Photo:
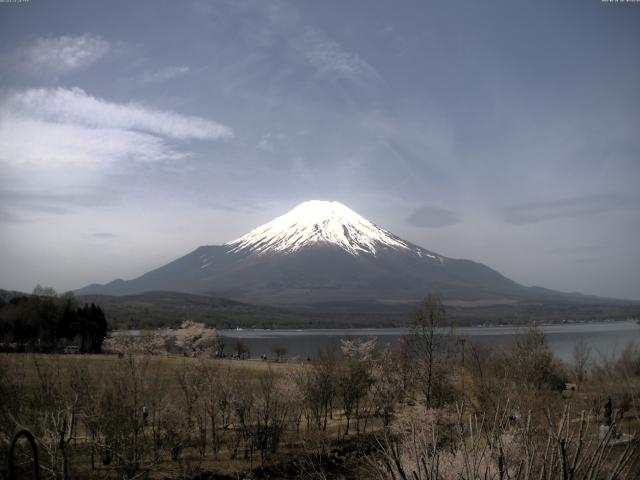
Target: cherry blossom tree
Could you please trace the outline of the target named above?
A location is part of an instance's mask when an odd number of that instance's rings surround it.
[[[192,356],[200,354],[207,351],[213,350],[217,344],[216,340],[218,336],[216,330],[208,327],[201,323],[190,321],[186,321],[181,324],[180,328],[176,330],[175,341],[176,345],[184,350],[184,352]]]
[[[130,354],[157,355],[166,352],[166,338],[158,333],[153,333],[152,335],[130,336],[115,336],[106,338],[103,343],[102,350],[106,353],[113,353],[121,355]]]

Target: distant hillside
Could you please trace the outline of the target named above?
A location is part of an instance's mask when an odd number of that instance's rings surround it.
[[[111,327],[122,329],[147,329],[165,326],[176,326],[184,320],[193,320],[220,328],[328,328],[405,326],[418,304],[380,305],[346,303],[323,304],[324,310],[292,310],[252,305],[220,298],[174,292],[149,292],[130,296],[82,295],[77,297],[79,302],[95,303],[104,309]],[[553,301],[540,302],[532,301],[486,305],[479,304],[447,304],[447,311],[451,318],[461,325],[480,324],[521,324],[533,321],[551,323],[569,321],[591,321],[608,319],[617,320],[640,317],[640,304],[596,302],[578,302],[558,299]]]
[[[13,298],[17,297],[31,295],[29,294],[17,291],[12,291],[0,289],[0,302],[5,301],[3,302],[7,302]]]
[[[81,302],[93,302],[103,307],[107,313],[107,318],[112,328],[155,328],[163,326],[176,326],[185,320],[192,320],[223,328],[234,328],[238,326],[250,326],[255,325],[268,326],[272,323],[283,324],[304,324],[302,315],[268,307],[260,307],[221,298],[177,292],[153,291],[134,295],[121,296],[99,295],[79,295],[75,297]]]
[[[91,295],[79,295],[75,297],[79,304],[94,303],[104,309],[110,329],[152,329],[162,327],[175,327],[185,320],[199,321],[218,328],[337,328],[360,327],[404,327],[419,305],[415,303],[363,304],[335,302],[330,304],[322,303],[322,310],[315,308],[303,309],[287,309],[253,305],[217,297],[176,292],[153,291],[129,296]],[[595,297],[584,297],[582,302],[576,302],[575,297],[550,299],[545,296],[545,301],[473,302],[454,301],[445,303],[448,315],[459,325],[497,324],[523,324],[531,321],[553,323],[572,321],[620,320],[631,318],[640,318],[640,302],[609,301]],[[29,296],[30,294],[0,289],[0,304],[18,296]]]

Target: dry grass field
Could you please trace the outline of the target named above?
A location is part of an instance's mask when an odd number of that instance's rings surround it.
[[[564,364],[552,356],[543,335],[535,330],[525,333],[507,352],[467,343],[465,365],[417,332],[411,342],[378,352],[369,341],[357,341],[344,345],[341,353],[327,351],[313,362],[197,358],[178,355],[107,354],[97,355],[0,354],[0,372],[2,465],[6,465],[9,440],[16,430],[26,427],[37,439],[43,478],[151,478],[257,478],[376,478],[382,480],[407,477],[420,480],[453,478],[524,479],[547,471],[546,478],[638,478],[640,465],[637,433],[640,429],[640,348],[631,344],[619,358],[598,362],[588,359],[587,351],[576,352],[573,364]]]
[[[217,400],[221,410],[243,399],[223,400],[231,388],[251,403],[262,378],[302,378],[312,365],[296,362],[279,362],[258,360],[202,359],[178,355],[134,356],[126,358],[114,355],[3,354],[1,361],[5,377],[9,376],[18,389],[8,393],[17,394],[9,403],[18,403],[16,410],[24,412],[21,424],[42,435],[38,438],[42,464],[55,463],[57,431],[45,431],[38,415],[67,414],[71,403],[77,411],[67,450],[74,452],[69,461],[69,478],[117,478],[121,470],[92,457],[91,450],[98,443],[91,436],[89,416],[96,413],[87,406],[76,403],[73,390],[80,382],[89,388],[104,392],[112,389],[116,383],[130,380],[126,394],[140,388],[141,397],[135,407],[162,410],[185,424],[186,428],[171,433],[180,437],[180,454],[175,456],[166,445],[161,448],[165,457],[139,462],[146,478],[190,478],[200,472],[213,472],[221,478],[236,478],[237,472],[250,471],[259,466],[267,473],[269,464],[277,466],[274,471],[284,468],[294,459],[301,465],[294,467],[314,469],[315,454],[334,448],[337,440],[344,439],[345,419],[340,408],[332,407],[320,432],[303,423],[300,412],[276,412],[282,416],[297,415],[293,423],[288,419],[277,449],[270,452],[265,462],[256,452],[255,444],[245,448],[242,430],[236,419],[224,418],[233,416],[233,412],[218,412],[223,423],[218,428],[218,445],[215,452],[211,446],[204,453],[198,443],[198,414],[186,413],[190,409],[202,408],[203,398],[190,397],[190,385],[185,384],[185,377],[203,368],[215,371],[221,382]],[[146,444],[140,450],[151,449],[153,428],[150,421],[139,429],[140,441]],[[380,430],[381,422],[374,418],[368,422],[367,431]],[[42,401],[47,412],[37,409],[38,398]],[[289,404],[298,399],[282,398],[278,402]],[[109,401],[128,403],[128,399],[115,397]],[[6,451],[3,446],[2,465],[6,465]],[[48,442],[42,440],[46,434],[55,438]],[[9,437],[3,432],[5,447]],[[52,395],[57,397],[44,399],[43,395]],[[242,444],[238,455],[238,443]]]

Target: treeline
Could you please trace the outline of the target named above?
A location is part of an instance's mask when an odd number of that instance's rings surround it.
[[[100,353],[102,344],[107,334],[107,323],[104,312],[100,307],[93,304],[78,305],[72,294],[58,295],[53,289],[37,286],[31,295],[16,296],[7,300],[0,299],[0,350],[5,351],[52,353],[63,351],[68,347],[81,353]]]

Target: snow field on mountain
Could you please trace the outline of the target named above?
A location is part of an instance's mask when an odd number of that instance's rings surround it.
[[[302,203],[287,213],[251,231],[247,234],[227,244],[232,252],[247,251],[254,253],[292,253],[303,247],[319,243],[325,243],[335,245],[354,255],[366,253],[375,255],[382,248],[401,250],[413,250],[409,245],[385,230],[370,222],[339,202],[313,200]]]

